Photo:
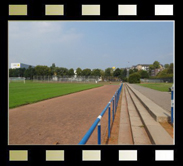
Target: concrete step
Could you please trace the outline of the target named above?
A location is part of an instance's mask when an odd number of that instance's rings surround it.
[[[158,122],[169,122],[170,120],[171,114],[158,105],[148,98],[141,93],[137,90],[135,89],[131,86],[129,85],[131,84],[127,84],[127,85],[132,91],[135,95],[141,102],[144,106],[149,112],[152,117]]]
[[[138,112],[143,123],[147,133],[152,143],[152,144],[161,145],[172,145],[173,143],[173,139],[159,123],[160,122],[155,121],[153,117],[151,116],[147,110],[142,104],[136,96],[129,87],[128,85],[127,87],[128,91],[133,102]]]
[[[133,145],[133,140],[132,138],[131,129],[129,117],[126,103],[126,99],[124,91],[124,89],[123,87],[122,94],[122,101],[121,106],[120,119],[119,128],[118,143],[120,145]]]
[[[133,140],[135,145],[148,145],[152,144],[148,136],[148,134],[147,134],[143,124],[138,113],[130,96],[126,88],[125,86],[125,88],[127,104],[128,111],[131,125],[132,135]]]

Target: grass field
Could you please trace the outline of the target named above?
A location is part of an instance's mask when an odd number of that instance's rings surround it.
[[[169,87],[172,87],[172,83],[140,83],[142,84],[138,84],[138,85],[153,89],[160,91],[167,92],[169,91]]]
[[[9,85],[9,108],[13,108],[19,106],[27,104],[32,103],[43,100],[51,98],[68,94],[85,90],[97,87],[102,86],[102,84],[92,84],[72,83],[42,83],[30,82],[26,82],[25,84],[22,82],[11,82]]]

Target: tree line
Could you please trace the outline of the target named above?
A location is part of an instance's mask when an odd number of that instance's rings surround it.
[[[136,69],[130,69],[129,74],[128,82],[133,83],[140,83],[140,79],[143,78],[141,79],[148,78],[152,79],[163,78],[173,78],[173,63],[167,64],[164,65],[164,69],[159,71],[156,76],[151,76],[152,69],[153,70],[162,68],[160,67],[160,63],[158,61],[154,61],[154,63],[153,64],[149,66],[149,70],[147,71],[143,70],[139,70],[139,71]]]
[[[57,67],[54,62],[50,67],[46,66],[40,65],[35,66],[34,68],[30,66],[27,69],[23,68],[9,69],[9,76],[12,77],[23,77],[31,79],[33,79],[33,76],[51,76],[55,75],[60,76],[71,76],[71,77],[75,75],[74,70],[73,68],[68,69],[63,67]],[[83,71],[79,66],[76,70],[77,77],[78,76],[83,76],[87,77],[92,76],[96,76],[101,77],[104,82],[105,79],[109,80],[113,80],[116,79],[120,80],[127,81],[127,69],[125,68],[116,68],[114,71],[113,69],[109,67],[104,70],[97,68],[92,70],[88,68],[83,69]],[[158,68],[160,68],[160,63],[157,61],[156,61],[151,65],[149,67],[149,71],[142,70],[132,69],[129,70],[129,75],[136,73],[140,75],[140,78],[150,78],[151,76],[150,77],[151,70]],[[165,68],[163,71],[159,72],[157,76],[155,77],[167,77],[172,76],[173,78],[173,63],[169,64],[165,64],[164,66]]]
[[[9,69],[9,77],[23,77],[31,79],[33,79],[33,76],[51,76],[55,75],[60,76],[71,76],[71,77],[75,75],[74,70],[73,68],[69,69],[62,67],[57,67],[54,62],[50,67],[43,65],[38,65],[33,68],[34,67],[29,66],[29,68],[23,68]],[[97,68],[92,70],[88,68],[83,69],[83,71],[79,66],[76,70],[77,77],[78,76],[86,76],[84,77],[95,76],[102,77],[103,79],[107,78],[111,79],[110,78],[114,77],[119,78],[121,79],[126,77],[126,69],[121,69],[117,68],[116,70],[111,69],[113,68],[108,68],[104,70]]]

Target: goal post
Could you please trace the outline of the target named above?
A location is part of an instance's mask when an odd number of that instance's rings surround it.
[[[9,83],[14,82],[23,82],[25,85],[25,77],[9,77]]]

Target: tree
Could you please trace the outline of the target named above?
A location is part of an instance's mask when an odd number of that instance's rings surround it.
[[[24,75],[24,77],[28,78],[33,79],[33,77],[35,74],[35,70],[36,69],[32,68],[32,66],[29,66],[29,68],[25,70]]]
[[[134,72],[138,72],[138,69],[134,68],[133,71]]]
[[[112,68],[109,68],[105,69],[105,76],[108,76],[106,77],[111,76],[112,76],[112,71],[111,73]]]
[[[9,76],[12,77],[24,77],[24,73],[26,69],[24,68],[18,68],[14,69],[9,69]]]
[[[14,73],[13,69],[10,68],[9,71],[9,77],[14,77]]]
[[[57,75],[60,76],[64,76],[68,75],[68,69],[63,67],[57,67],[56,70]]]
[[[17,71],[17,69],[11,69],[10,67],[9,72],[9,77],[17,77],[18,76]]]
[[[122,73],[122,77],[125,78],[127,75],[127,69],[125,68]]]
[[[125,68],[126,69],[121,69],[121,73],[119,77],[121,80],[126,81],[127,81],[126,74],[127,76],[127,69]]]
[[[140,70],[139,73],[141,78],[149,78],[149,76],[148,72],[144,70]]]
[[[105,74],[104,70],[100,69],[100,74],[102,78],[102,81],[104,81],[104,78]]]
[[[49,74],[54,75],[56,71],[56,69],[57,68],[55,64],[55,63],[52,63],[52,66],[50,67],[51,73]]]
[[[35,68],[35,74],[41,76],[46,76],[51,75],[51,69],[47,66],[37,65]]]
[[[172,62],[169,66],[167,73],[172,74],[173,74],[173,64]]]
[[[24,73],[26,69],[24,68],[19,68],[19,75],[20,77],[24,77]]]
[[[151,76],[151,71],[155,69],[154,65],[149,65],[149,73]]]
[[[82,72],[82,76],[90,76],[91,74],[91,69],[86,68],[86,70],[85,68]]]
[[[129,75],[129,83],[140,83],[140,74],[138,73],[133,73]]]
[[[113,76],[116,77],[120,77],[121,73],[121,70],[119,68],[115,68],[117,69],[113,72]]]
[[[52,66],[50,67],[55,68],[56,67],[55,63],[52,63]]]
[[[154,61],[153,65],[155,69],[161,68],[160,67],[160,63],[158,61]]]
[[[91,71],[91,75],[94,76],[99,76],[100,78],[101,74],[100,69],[94,69]]]
[[[163,78],[167,77],[167,73],[168,69],[164,69],[164,70],[159,72],[156,76],[158,78]]]
[[[129,70],[129,74],[131,74],[135,72],[133,71],[135,70],[131,69]]]
[[[171,63],[168,68],[166,68],[158,73],[156,77],[159,78],[168,78],[173,77],[173,63]],[[168,65],[167,64],[167,66],[168,66]]]
[[[165,69],[169,68],[170,65],[168,64],[166,64],[164,65]]]
[[[156,78],[168,78],[173,77],[173,73],[168,73],[168,69],[165,69],[161,71],[157,74]]]
[[[81,76],[82,72],[82,69],[78,67],[76,70],[77,76]]]
[[[74,74],[74,69],[72,68],[68,70],[68,76],[72,76],[76,74]]]

